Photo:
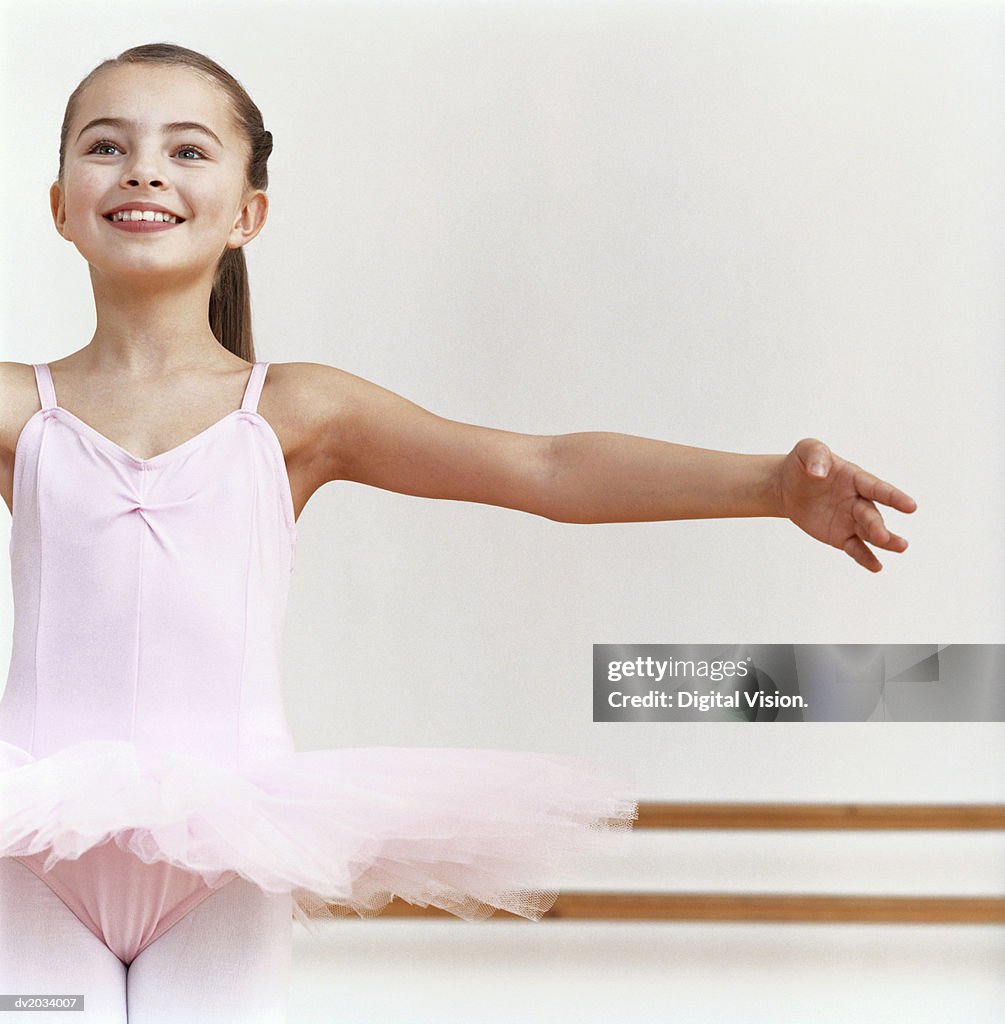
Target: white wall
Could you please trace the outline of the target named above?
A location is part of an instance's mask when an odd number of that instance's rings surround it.
[[[287,633],[287,698],[291,723],[302,748],[361,743],[511,746],[610,755],[636,771],[643,799],[749,800],[1000,801],[1005,797],[1005,729],[999,724],[623,725],[591,723],[590,645],[597,642],[1005,642],[1002,329],[1005,9],[1001,3],[584,3],[8,3],[3,4],[3,359],[52,360],[87,343],[94,323],[85,265],[50,225],[45,192],[56,171],[59,126],[67,94],[96,62],[134,44],[168,39],[209,53],[245,82],[274,134],[270,224],[249,249],[259,359],[324,361],[374,380],[448,417],[529,432],[610,429],[739,452],[780,452],[810,434],[916,496],[919,512],[890,519],[913,545],[875,577],[779,520],[588,526],[559,525],[503,509],[419,500],[340,483],[322,488],[303,512]],[[992,1021],[1005,1013],[1003,928],[563,926],[518,943],[500,938],[472,977],[490,986],[489,962],[508,968],[507,990],[535,963],[555,965],[547,993],[574,994],[586,1019],[649,1019],[777,1021],[817,1019]],[[1002,844],[956,836],[947,876],[935,872],[936,837],[860,837],[855,874],[833,874],[848,838],[749,845],[714,834],[664,838],[644,862],[672,888],[882,891],[1002,892]],[[441,985],[441,946],[496,941],[467,927],[350,921],[333,927],[333,965],[299,943],[300,997],[374,1008],[345,1019],[400,1020],[363,971],[383,957],[415,973],[415,1020],[475,1019],[448,986],[468,984],[460,967]],[[623,1000],[652,991],[678,1013],[634,1018]],[[556,1020],[545,994],[522,1019]],[[594,970],[604,960],[619,966],[619,981]]]

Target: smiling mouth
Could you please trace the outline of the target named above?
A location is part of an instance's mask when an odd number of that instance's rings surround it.
[[[113,223],[156,223],[173,224],[184,223],[184,218],[153,211],[121,211],[113,214],[103,215],[106,220]]]
[[[163,220],[149,219],[145,217],[117,219],[114,215],[105,215],[104,219],[112,226],[118,230],[130,233],[156,233],[170,230],[184,223],[184,219],[180,218],[173,220]]]

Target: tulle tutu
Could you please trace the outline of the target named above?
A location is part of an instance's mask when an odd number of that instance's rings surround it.
[[[626,830],[637,813],[631,783],[613,766],[589,758],[492,749],[371,747],[295,752],[283,709],[282,640],[296,537],[295,518],[280,440],[257,408],[268,364],[253,364],[240,408],[175,448],[141,461],[58,405],[48,364],[33,364],[42,407],[21,432],[15,485],[11,561],[15,613],[10,673],[0,704],[0,857],[39,855],[47,868],[109,840],[149,864],[159,860],[198,874],[214,889],[235,872],[268,893],[293,893],[297,916],[306,926],[311,912],[375,914],[394,897],[476,920],[500,908],[535,920],[553,904],[557,874],[576,856]]]
[[[20,748],[0,740],[0,857],[47,852],[46,869],[58,859],[73,858],[109,838],[148,864],[158,859],[201,875],[211,887],[232,870],[268,892],[292,892],[295,916],[310,930],[309,916],[375,915],[395,896],[415,905],[438,907],[466,920],[482,919],[501,909],[536,921],[555,903],[555,874],[582,852],[615,850],[638,816],[630,778],[614,765],[590,758],[526,751],[466,748],[373,747],[272,753],[260,762],[236,767],[186,752],[152,753],[125,741],[89,740],[68,746],[37,760]]]

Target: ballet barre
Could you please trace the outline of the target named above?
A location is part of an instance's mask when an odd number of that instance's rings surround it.
[[[970,897],[942,896],[878,896],[807,894],[766,894],[682,892],[562,891],[542,920],[643,921],[695,921],[799,923],[998,924],[1005,924],[1005,897],[998,895]],[[833,804],[762,803],[652,803],[641,803],[634,829],[753,830],[908,830],[1005,831],[1005,805]],[[422,908],[395,899],[378,915],[383,918],[457,918],[437,908]],[[514,915],[499,911],[487,920],[525,920]]]

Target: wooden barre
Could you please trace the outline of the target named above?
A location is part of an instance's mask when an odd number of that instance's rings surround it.
[[[725,893],[563,892],[541,920],[646,921],[694,921],[820,923],[981,924],[1005,924],[1005,897],[840,896],[809,894],[786,895],[772,894],[754,895]],[[437,908],[421,908],[395,899],[380,914],[380,918],[432,918],[459,919]],[[498,910],[489,920],[527,920]]]
[[[695,921],[821,923],[1005,924],[1005,898],[998,896],[961,897],[879,896],[846,895],[634,892],[565,892],[544,915],[542,920],[647,921]],[[649,802],[640,804],[635,829],[838,830],[1005,830],[1005,805],[981,804],[950,805]],[[385,918],[439,918],[459,921],[455,916],[434,907],[421,908],[395,898],[378,916]],[[499,910],[487,920],[526,920]]]
[[[902,804],[694,803],[649,802],[639,804],[639,817],[633,829],[669,829],[810,830],[1005,830],[1005,805],[983,804],[942,805]]]

